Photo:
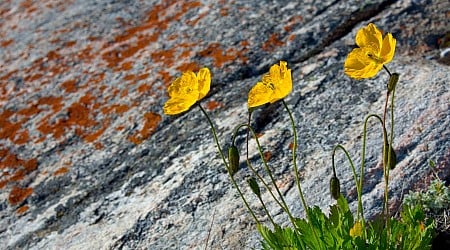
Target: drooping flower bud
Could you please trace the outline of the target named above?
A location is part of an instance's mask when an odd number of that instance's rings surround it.
[[[254,177],[250,177],[252,178],[247,179],[247,183],[248,183],[253,193],[259,197],[260,197],[261,194],[259,185],[258,184],[255,178]]]
[[[392,73],[389,79],[388,86],[387,85],[388,89],[389,94],[395,87],[399,79],[399,74],[397,73]]]
[[[335,176],[333,176],[330,180],[330,192],[332,197],[337,201],[340,196],[340,183],[339,179]]]
[[[389,153],[390,151],[390,156],[389,167],[391,170],[395,168],[397,162],[396,155],[396,154],[393,148],[386,142],[385,144],[385,148],[386,152],[384,154],[384,163],[385,167],[388,163],[388,159]]]
[[[236,146],[233,145],[228,148],[228,152],[229,168],[230,174],[233,175],[238,172],[239,168],[239,158],[240,158],[238,150]]]

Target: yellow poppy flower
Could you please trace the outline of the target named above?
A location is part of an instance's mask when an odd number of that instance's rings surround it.
[[[270,69],[269,73],[267,73],[262,77],[262,81],[257,83],[250,91],[248,97],[248,107],[251,108],[259,106],[268,103],[273,103],[284,98],[292,91],[292,86],[291,69],[287,69],[287,62],[283,61],[280,61],[280,65],[274,64]]]
[[[375,76],[380,71],[384,64],[389,63],[393,58],[395,52],[396,40],[389,32],[383,39],[381,31],[373,24],[371,22],[367,27],[363,27],[357,32],[356,39],[356,44],[359,48],[353,49],[348,55],[344,65],[344,71],[349,76],[356,79],[369,78]]]
[[[165,104],[163,108],[164,113],[168,115],[173,115],[181,113],[187,110],[198,101],[206,96],[210,89],[211,78],[209,68],[201,68],[197,74],[191,71],[184,72],[181,77],[172,82],[168,89],[168,93],[170,98]]]
[[[362,226],[361,222],[357,221],[356,221],[352,228],[351,228],[349,233],[351,237],[356,238],[354,237],[362,236]]]

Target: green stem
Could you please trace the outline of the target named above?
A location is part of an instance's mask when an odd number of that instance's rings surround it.
[[[282,100],[283,106],[284,106],[288,113],[293,131],[293,135],[294,139],[293,143],[292,152],[293,157],[292,158],[294,167],[295,175],[297,186],[301,200],[305,210],[306,216],[311,225],[311,229],[313,232],[316,240],[321,249],[323,247],[322,242],[319,238],[312,224],[312,221],[306,201],[304,197],[302,189],[301,190],[300,179],[297,164],[296,158],[297,142],[297,134],[294,119],[291,112],[283,98]]]
[[[264,164],[266,171],[270,177],[272,183],[277,191],[280,198],[281,202],[276,198],[271,189],[261,176],[251,164],[248,155],[248,139],[247,142],[247,163],[250,169],[257,177],[263,184],[273,198],[276,202],[288,215],[290,220],[294,227],[296,227],[295,220],[290,212],[286,202],[283,197],[276,184],[270,169],[267,163],[264,158],[264,155],[261,148],[258,137],[257,137],[255,132],[252,127],[244,123],[237,126],[234,131],[232,141],[234,146],[236,138],[239,129],[243,127],[247,127],[248,134],[250,131],[256,142],[260,157]]]
[[[214,139],[220,155],[221,155],[223,162],[226,168],[231,180],[233,184],[237,190],[245,205],[248,210],[257,224],[261,224],[260,223],[253,211],[250,207],[247,201],[238,186],[225,159],[225,157],[220,146],[215,128],[208,114],[207,113],[200,104],[199,102],[198,105],[203,113],[206,117],[208,121],[212,131]]]
[[[293,131],[293,136],[294,138],[292,150],[292,157],[295,174],[296,182],[300,197],[306,213],[308,217],[307,207],[308,208],[303,192],[301,188],[300,181],[296,159],[297,138],[297,135],[294,120],[290,110],[287,105],[283,98],[282,102],[284,106],[288,113]]]
[[[348,152],[342,145],[338,144],[333,149],[332,160],[333,172],[335,177],[336,177],[335,170],[334,171],[335,161],[335,154],[337,149],[341,149],[343,151],[347,158],[350,164],[351,169],[352,169],[354,180],[356,184],[358,198],[358,206],[357,211],[358,217],[363,217],[362,208],[362,204],[363,203],[359,202],[361,199],[361,189],[359,185],[358,184],[358,178],[354,164]]]
[[[386,171],[385,176],[385,189],[386,219],[386,223],[388,235],[389,238],[390,230],[390,221],[389,223],[390,218],[388,200],[388,190],[389,174],[390,170],[391,162],[392,161],[391,156],[393,148],[394,128],[394,105],[395,87],[392,91],[391,100],[391,111],[390,109],[391,115],[391,122],[389,140],[389,144],[390,146],[387,153],[388,153],[388,159],[385,167]]]
[[[383,68],[386,70],[390,77],[392,75],[388,68],[383,64]]]
[[[389,241],[390,230],[388,201],[388,175],[389,163],[390,155],[388,155],[388,162],[385,162],[385,157],[387,149],[386,148],[388,137],[387,139],[386,126],[386,119],[387,109],[389,97],[389,89],[386,94],[386,98],[385,103],[383,115],[383,120],[382,122],[384,131],[383,142],[383,173],[385,185],[384,192],[384,200],[383,213],[385,217],[387,232],[387,240]],[[393,146],[389,147],[390,148]]]
[[[294,136],[294,142],[292,146],[292,161],[294,165],[295,179],[296,184],[297,182],[297,188],[300,195],[300,198],[307,215],[308,215],[308,209],[307,211],[308,206],[306,203],[305,197],[303,194],[302,188],[300,185],[300,177],[298,173],[297,160],[297,130],[295,129],[295,125],[294,118],[292,115],[291,111],[286,104],[287,103],[283,100],[282,102],[289,115],[289,119],[290,119],[293,132]]]
[[[361,163],[360,184],[359,182],[360,189],[362,192],[363,180],[364,176],[365,160],[366,143],[367,133],[367,124],[369,119],[373,117],[379,119],[377,120],[381,123],[383,132],[383,137],[385,141],[386,135],[386,131],[383,120],[382,121],[381,117],[375,114],[369,114],[371,115],[367,116],[364,122],[363,135],[363,142],[361,159]],[[385,152],[384,149],[385,145],[383,145],[383,157]],[[362,215],[363,217],[363,212]]]
[[[386,238],[389,242],[390,232],[390,220],[388,198],[389,193],[388,188],[389,177],[390,165],[392,160],[391,155],[393,149],[393,145],[394,123],[394,104],[395,88],[399,78],[399,75],[396,73],[392,74],[384,64],[383,67],[389,75],[387,90],[386,99],[384,110],[383,121],[383,128],[386,129],[386,118],[387,106],[390,92],[392,92],[391,99],[391,124],[390,129],[389,148],[390,149],[386,150],[386,143],[387,139],[386,132],[384,137],[383,156],[383,165],[385,181],[385,188],[384,211],[386,219],[387,236]],[[384,157],[386,152],[388,153],[387,162],[385,163]]]
[[[351,169],[352,169],[354,180],[356,184],[357,193],[358,199],[358,206],[357,211],[358,219],[360,219],[362,224],[362,227],[364,231],[364,240],[366,237],[365,220],[364,218],[362,202],[362,182],[363,170],[360,172],[362,172],[358,182],[358,178],[354,164],[348,152],[342,145],[339,144],[334,147],[332,157],[333,174],[336,176],[334,168],[335,164],[335,160],[334,160],[336,149],[340,149],[343,151],[347,158],[350,164]],[[363,166],[360,168],[363,169]]]
[[[259,200],[262,205],[264,210],[268,216],[269,219],[274,227],[275,229],[277,226],[277,225],[274,221],[266,207],[261,197],[262,196],[257,196]]]

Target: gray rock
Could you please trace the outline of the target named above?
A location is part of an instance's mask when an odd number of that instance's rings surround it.
[[[399,208],[403,194],[409,190],[423,189],[433,176],[427,162],[433,160],[442,179],[449,181],[449,106],[448,31],[447,16],[450,3],[438,0],[420,1],[328,1],[239,1],[231,3],[211,1],[194,2],[182,1],[80,1],[61,2],[3,1],[0,5],[0,61],[0,245],[6,249],[202,249],[241,249],[258,248],[260,239],[254,222],[231,184],[215,145],[207,122],[197,106],[183,114],[171,117],[163,114],[162,107],[167,99],[166,86],[183,71],[208,66],[214,76],[210,94],[202,101],[216,126],[222,150],[231,144],[232,129],[247,119],[247,93],[272,64],[285,59],[292,70],[295,90],[285,99],[295,118],[298,135],[298,164],[302,178],[302,187],[309,205],[317,205],[326,211],[333,202],[328,191],[328,182],[331,175],[331,152],[336,143],[345,145],[357,167],[361,161],[362,130],[364,118],[370,113],[382,114],[387,74],[382,72],[372,79],[356,81],[343,74],[344,59],[353,46],[356,30],[370,22],[397,38],[397,52],[388,69],[401,74],[395,96],[395,148],[399,165],[391,172],[390,195],[393,211]],[[265,151],[271,154],[269,162],[295,216],[304,217],[295,182],[289,146],[293,141],[289,118],[280,103],[262,107],[255,112],[252,122]],[[384,185],[381,164],[381,132],[379,123],[369,122],[367,139],[365,184],[363,198],[366,217],[371,218],[381,211]],[[348,162],[340,151],[336,156],[337,173],[352,209],[356,209],[356,192]],[[241,152],[241,167],[236,177],[244,193],[263,221],[267,221],[256,198],[246,186],[245,179],[250,175]],[[277,223],[288,226],[287,218],[270,198],[266,190],[262,192]],[[250,140],[249,156],[256,167],[262,168],[254,140]],[[245,153],[245,132],[238,137],[239,149]]]

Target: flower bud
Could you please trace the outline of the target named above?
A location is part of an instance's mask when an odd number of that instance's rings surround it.
[[[332,197],[336,200],[340,197],[340,183],[339,179],[335,176],[333,176],[330,180],[330,192]]]
[[[252,177],[248,179],[247,178],[247,182],[249,185],[254,194],[258,196],[259,198],[261,194],[259,186],[255,178]]]
[[[238,172],[239,168],[239,158],[240,158],[238,150],[236,146],[233,145],[228,148],[228,152],[229,168],[230,174],[233,175]]]
[[[399,74],[397,73],[392,73],[389,79],[388,86],[387,85],[388,89],[389,94],[395,87],[399,79]]]
[[[390,151],[390,158],[389,167],[391,170],[395,168],[397,162],[396,155],[396,154],[393,148],[386,142],[385,144],[385,148],[386,152],[384,154],[384,165],[386,166],[388,163],[388,157]]]

